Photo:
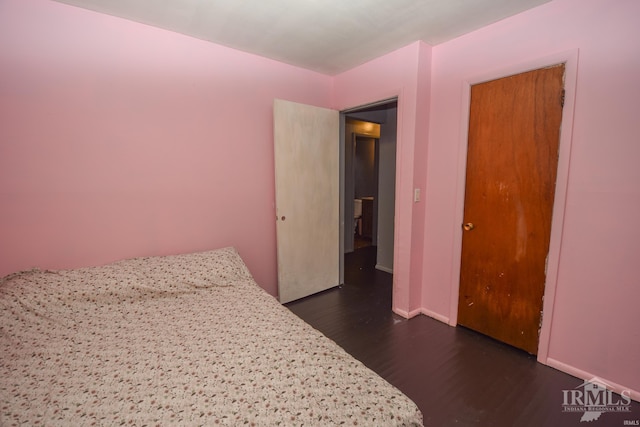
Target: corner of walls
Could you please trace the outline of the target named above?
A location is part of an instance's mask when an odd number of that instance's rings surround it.
[[[416,42],[340,74],[334,77],[333,95],[335,104],[338,109],[347,109],[394,97],[398,97],[398,132],[396,166],[396,210],[394,244],[394,288],[393,303],[394,311],[407,314],[420,308],[420,294],[422,247],[420,239],[414,241],[416,235],[421,233],[423,226],[420,219],[416,219],[416,205],[413,201],[413,192],[416,182],[416,176],[420,177],[424,172],[415,170],[426,167],[424,160],[415,158],[417,147],[420,155],[425,155],[422,145],[426,144],[426,137],[417,129],[418,114],[428,110],[419,98],[420,84],[425,70],[420,72],[421,61],[429,61],[430,47],[420,42]]]
[[[423,310],[422,292],[424,280],[424,245],[425,241],[426,205],[430,202],[426,196],[426,185],[428,161],[428,151],[430,122],[432,47],[424,42],[418,42],[416,46],[418,59],[415,71],[416,75],[416,93],[415,142],[413,176],[413,234],[411,254],[412,274],[411,282],[410,311]],[[420,198],[416,201],[416,191],[420,193]]]
[[[320,74],[190,37],[50,0],[1,0],[0,21],[0,203],[0,275],[31,268],[70,268],[101,264],[125,258],[197,251],[235,245],[259,284],[274,296],[277,292],[277,271],[274,215],[273,98],[278,98],[325,107],[330,107],[332,78]]]

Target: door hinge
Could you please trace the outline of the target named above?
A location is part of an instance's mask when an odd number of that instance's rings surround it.
[[[565,103],[565,89],[563,89],[560,96],[560,103],[561,107],[564,107]]]

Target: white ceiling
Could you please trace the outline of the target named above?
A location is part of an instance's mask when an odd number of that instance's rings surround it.
[[[166,29],[330,75],[334,75],[416,41],[421,40],[433,46],[552,0],[55,0],[65,3]]]

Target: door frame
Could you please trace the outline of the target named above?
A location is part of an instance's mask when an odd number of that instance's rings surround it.
[[[354,182],[354,198],[355,196],[355,167],[356,149],[357,145],[356,142],[358,138],[366,138],[374,140],[374,177],[375,181],[374,186],[375,186],[374,201],[374,212],[377,212],[379,177],[379,137],[372,137],[374,136],[354,132],[352,135],[352,146],[353,150],[352,157],[354,161],[351,166],[353,166],[350,179]],[[372,243],[377,243],[373,236],[377,236],[377,230],[374,226],[372,239]],[[345,195],[343,198],[344,201],[348,200],[346,197],[346,178],[345,181]],[[345,209],[345,219],[348,212]],[[378,221],[373,221],[376,226]],[[387,272],[392,273],[392,270]]]
[[[346,228],[345,221],[346,165],[345,156],[346,144],[345,139],[346,117],[351,113],[355,113],[372,107],[381,106],[397,102],[396,122],[400,113],[400,108],[399,95],[394,95],[389,97],[351,107],[345,108],[339,111],[339,149],[340,153],[339,164],[339,192],[340,204],[339,213],[340,217],[339,236],[340,242],[339,253],[340,257],[339,266],[339,282],[341,286],[344,285],[344,268],[345,246],[344,244]],[[400,139],[400,125],[396,123],[396,155],[398,151],[398,146]],[[394,265],[396,265],[397,247],[396,239],[398,234],[396,232],[393,242],[393,247]],[[397,219],[398,204],[397,189],[394,204],[394,227],[396,227],[395,217]],[[396,157],[396,168],[394,178],[395,184],[397,187],[398,179],[398,157]],[[396,285],[396,277],[394,274],[393,287],[395,291]],[[379,146],[379,138],[377,144]]]
[[[547,270],[544,288],[543,314],[539,339],[537,359],[540,363],[547,364],[554,303],[557,284],[567,194],[575,99],[579,49],[570,50],[493,70],[464,79],[462,85],[462,106],[458,161],[457,169],[459,177],[456,192],[456,203],[454,227],[453,265],[450,301],[450,314],[449,323],[452,327],[457,325],[463,231],[459,224],[463,224],[465,188],[465,182],[468,142],[468,130],[471,100],[471,86],[476,84],[559,64],[565,63],[565,79],[564,83],[565,97],[560,129],[559,153],[554,202],[551,223],[550,243],[547,261]]]

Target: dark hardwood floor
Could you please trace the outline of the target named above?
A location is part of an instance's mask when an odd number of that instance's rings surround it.
[[[345,285],[287,304],[290,310],[339,344],[348,352],[402,391],[416,403],[423,413],[425,426],[611,426],[635,425],[640,418],[640,404],[632,401],[630,413],[605,412],[596,421],[580,422],[583,412],[571,413],[563,411],[563,390],[572,390],[581,385],[583,381],[537,362],[534,356],[462,327],[452,327],[423,315],[407,320],[391,312],[392,275],[375,269],[375,246],[359,248],[345,257]]]

